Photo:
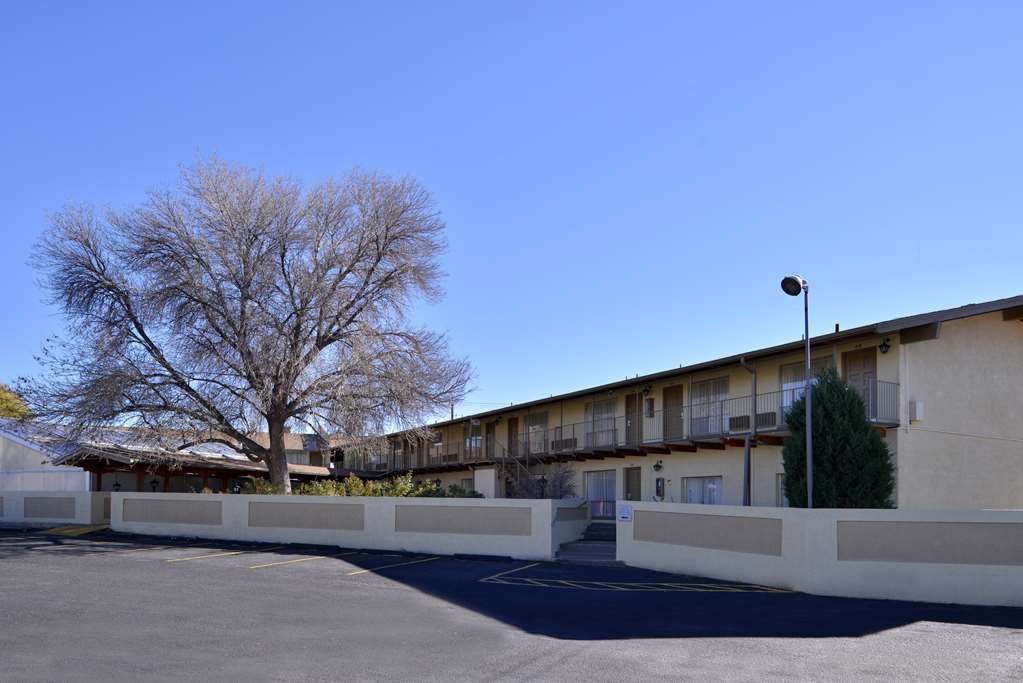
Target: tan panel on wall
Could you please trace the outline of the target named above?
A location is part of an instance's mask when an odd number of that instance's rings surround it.
[[[40,518],[71,519],[75,517],[75,497],[24,497],[24,518]]]
[[[126,522],[217,525],[222,525],[222,503],[216,500],[204,501],[131,498],[125,498],[122,507],[122,519]]]
[[[250,527],[260,527],[341,530],[353,530],[360,531],[364,529],[364,504],[353,504],[266,502],[253,501],[248,504],[248,523]]]
[[[902,522],[838,521],[837,526],[838,548],[838,561],[872,561],[991,565],[1023,565],[1023,523],[947,522]]]
[[[782,519],[680,513],[637,510],[634,516],[634,540],[641,541],[776,556],[782,556]]]
[[[531,533],[531,509],[526,507],[481,507],[406,505],[395,505],[395,531],[400,532],[529,536]]]
[[[589,519],[588,509],[584,506],[579,506],[575,507],[562,507],[557,509],[555,521],[577,521]]]

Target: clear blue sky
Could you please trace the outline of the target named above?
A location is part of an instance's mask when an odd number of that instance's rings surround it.
[[[434,192],[449,225],[447,299],[420,311],[421,318],[450,333],[453,348],[475,364],[477,391],[459,413],[480,410],[799,338],[801,306],[778,290],[781,274],[800,271],[812,282],[813,333],[1023,292],[1023,4],[1016,2],[818,2],[516,3],[186,3],[4,2],[0,7],[0,168],[4,335],[0,335],[0,379],[34,371],[33,354],[62,321],[43,305],[26,258],[48,215],[70,199],[123,207],[140,200],[145,189],[175,181],[178,164],[213,151],[227,159],[314,181],[360,166],[419,177]]]

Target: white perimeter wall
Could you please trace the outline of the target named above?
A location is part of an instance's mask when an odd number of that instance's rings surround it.
[[[0,491],[0,524],[34,524],[38,525],[59,524],[101,524],[109,519],[109,494],[104,493],[73,491]]]
[[[551,560],[560,543],[580,537],[586,522],[572,513],[559,513],[560,508],[577,509],[582,500],[537,500],[246,495],[210,494],[112,493],[111,525],[114,530],[133,533],[268,542],[334,545],[344,547],[449,554],[501,555],[522,559]]]
[[[0,491],[37,491],[41,492],[60,491],[90,491],[90,474],[78,467],[57,466],[51,465],[49,456],[33,444],[11,435],[0,433]]]
[[[1023,511],[817,510],[669,504],[618,501],[618,506],[632,506],[633,520],[617,522],[617,558],[631,566],[786,588],[815,594],[950,603],[1023,606]]]

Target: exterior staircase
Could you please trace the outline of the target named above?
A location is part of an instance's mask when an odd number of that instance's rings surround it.
[[[616,525],[612,522],[591,522],[580,540],[563,544],[559,549],[556,557],[557,561],[569,563],[604,566],[615,566],[623,564],[616,560]]]

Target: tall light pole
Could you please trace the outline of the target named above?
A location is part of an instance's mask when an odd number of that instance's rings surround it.
[[[783,278],[781,285],[782,291],[791,296],[797,296],[802,292],[804,296],[804,334],[805,356],[805,386],[806,452],[807,508],[813,508],[813,459],[812,436],[812,378],[808,315],[808,282],[800,276],[790,275]]]

